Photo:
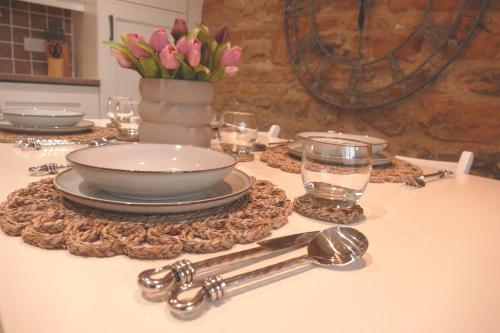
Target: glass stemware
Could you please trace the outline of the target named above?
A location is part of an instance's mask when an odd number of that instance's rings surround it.
[[[305,144],[302,159],[302,174],[303,184],[306,192],[316,197],[329,200],[330,204],[337,208],[351,208],[362,196],[368,183],[372,167],[372,152],[370,144],[352,140],[322,137],[310,137]]]
[[[241,112],[232,112],[228,111],[223,113],[220,122],[220,126],[218,130],[219,140],[221,146],[224,151],[228,153],[239,157],[248,156],[253,149],[258,135],[257,124],[255,116],[253,113]]]

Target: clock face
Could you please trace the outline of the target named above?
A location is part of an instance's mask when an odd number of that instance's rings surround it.
[[[336,106],[355,109],[374,108],[394,103],[416,92],[434,80],[453,60],[471,37],[488,5],[488,0],[458,0],[454,1],[431,0],[399,1],[365,0],[285,0],[285,36],[290,59],[299,78],[309,91],[321,99]]]

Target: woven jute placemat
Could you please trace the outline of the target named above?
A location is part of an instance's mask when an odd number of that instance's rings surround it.
[[[293,203],[293,210],[306,217],[317,219],[324,221],[341,224],[348,224],[358,222],[363,216],[363,208],[357,204],[350,208],[345,209],[337,208],[331,205],[331,203],[326,199],[317,198],[309,194],[305,194],[295,199]]]
[[[46,134],[38,133],[19,133],[0,130],[0,143],[11,143],[16,140],[20,140],[25,139],[28,137],[32,137],[40,139],[63,139],[72,141],[87,142],[96,139],[105,137],[110,138],[123,139],[127,139],[120,136],[115,128],[99,127],[96,126],[87,131],[74,133],[44,133]]]
[[[283,227],[292,211],[292,204],[283,190],[278,188],[270,182],[262,180],[254,180],[249,193],[232,204],[191,213],[163,215],[140,215],[110,212],[87,207],[64,199],[54,187],[52,178],[45,178],[9,194],[7,200],[0,204],[0,226],[4,233],[13,236],[21,236],[26,243],[45,249],[65,249],[73,254],[82,256],[103,257],[123,255],[139,259],[160,259],[177,257],[184,252],[199,253],[215,252],[228,249],[237,244],[250,243],[268,236],[272,229]]]
[[[402,181],[399,174],[403,174],[410,177],[417,177],[423,174],[422,170],[417,166],[405,161],[396,158],[391,165],[383,167],[373,166],[369,182],[378,183],[386,182],[401,183]],[[274,168],[278,168],[286,172],[300,174],[301,172],[301,163],[300,159],[294,157],[289,154],[286,147],[274,147],[276,148],[271,148],[261,153],[260,158],[261,161]]]

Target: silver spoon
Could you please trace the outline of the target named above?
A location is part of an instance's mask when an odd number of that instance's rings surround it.
[[[368,247],[368,240],[365,235],[353,228],[349,227],[332,227],[319,233],[312,239],[307,248],[307,254],[275,264],[271,265],[249,272],[244,273],[225,279],[220,276],[211,277],[203,280],[200,289],[195,296],[189,299],[179,299],[179,295],[197,286],[196,284],[185,285],[172,291],[168,300],[171,312],[175,315],[182,318],[189,318],[198,314],[208,302],[213,302],[224,297],[225,292],[233,288],[257,279],[274,275],[283,271],[291,269],[298,266],[314,263],[324,266],[343,266],[353,262],[365,253]]]

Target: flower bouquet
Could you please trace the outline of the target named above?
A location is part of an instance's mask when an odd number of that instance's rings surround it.
[[[123,44],[111,41],[103,42],[111,47],[113,53],[121,67],[136,70],[142,77],[186,80],[207,81],[213,82],[221,78],[226,74],[232,76],[236,74],[238,70],[237,64],[241,56],[242,48],[238,46],[231,46],[228,41],[229,31],[227,27],[221,28],[213,37],[209,35],[208,28],[200,24],[195,27],[192,31],[188,31],[185,20],[176,19],[169,35],[165,28],[156,28],[147,43],[144,37],[136,33],[122,34],[121,39]]]

